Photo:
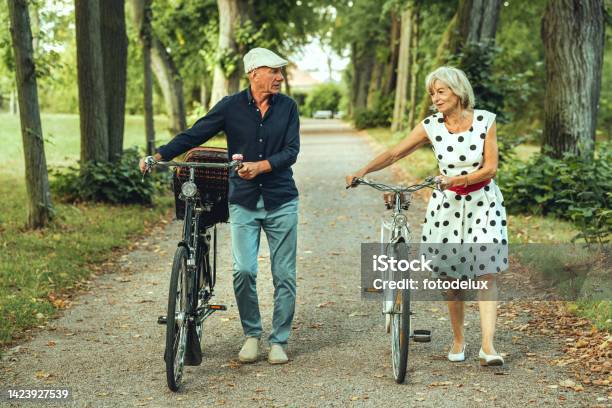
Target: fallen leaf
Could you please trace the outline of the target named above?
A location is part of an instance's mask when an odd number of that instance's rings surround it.
[[[438,386],[449,386],[453,384],[453,382],[449,381],[442,381],[438,382],[434,382],[428,385],[431,387]]]

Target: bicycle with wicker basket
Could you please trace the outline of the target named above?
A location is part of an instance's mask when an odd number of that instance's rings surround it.
[[[242,166],[242,155],[236,154],[228,161],[226,149],[199,147],[188,151],[183,162],[169,161],[156,161],[151,155],[145,159],[146,172],[156,166],[175,167],[173,178],[173,186],[177,219],[183,219],[182,235],[174,255],[169,288],[167,314],[158,318],[158,323],[166,326],[166,340],[164,356],[168,387],[175,392],[180,388],[183,377],[184,366],[196,366],[202,363],[201,343],[203,335],[203,323],[214,311],[227,310],[224,305],[212,304],[216,279],[217,255],[217,223],[227,222],[229,215],[227,195],[229,172]]]

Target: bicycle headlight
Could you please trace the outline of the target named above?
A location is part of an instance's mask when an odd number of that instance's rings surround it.
[[[394,218],[394,222],[396,226],[403,226],[407,225],[407,217],[403,214],[396,214]]]
[[[182,194],[186,197],[187,197],[191,198],[195,196],[197,191],[197,187],[195,183],[188,181],[184,183],[183,183],[181,187]]]

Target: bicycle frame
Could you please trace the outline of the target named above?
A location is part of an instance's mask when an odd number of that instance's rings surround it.
[[[214,252],[214,260],[212,268],[209,262],[211,236],[208,228],[200,231],[200,217],[210,204],[201,202],[198,191],[193,197],[182,197],[185,201],[185,216],[183,226],[183,236],[178,245],[183,246],[188,250],[187,271],[190,282],[190,292],[191,298],[200,300],[202,305],[206,305],[210,299],[214,296],[214,286],[216,278],[216,249]],[[197,307],[197,310],[193,310],[193,302],[188,302],[188,307],[187,314],[190,322],[195,321],[198,325],[215,311],[204,306]],[[200,293],[201,279],[204,279],[208,284],[210,291],[206,290]],[[190,167],[189,182],[195,182],[195,167]],[[213,236],[216,248],[216,225],[213,231]],[[198,268],[202,268],[201,273],[198,273]]]

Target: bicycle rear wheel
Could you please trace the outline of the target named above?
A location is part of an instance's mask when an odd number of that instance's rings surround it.
[[[391,315],[391,331],[392,365],[395,381],[399,384],[404,382],[408,363],[408,356],[410,333],[410,290],[397,290],[395,296],[395,302],[393,311]]]
[[[166,363],[167,385],[173,392],[179,389],[182,379],[187,338],[187,303],[188,299],[187,268],[187,250],[182,246],[177,248],[174,258],[171,275],[168,302],[166,330],[166,345],[164,357]]]

